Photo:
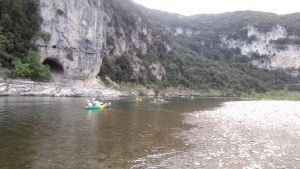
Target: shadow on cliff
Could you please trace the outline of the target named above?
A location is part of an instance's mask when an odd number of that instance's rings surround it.
[[[48,65],[50,66],[51,76],[51,80],[55,82],[61,82],[64,78],[64,70],[62,66],[59,62],[58,60],[52,58],[48,58],[43,61],[43,65]]]

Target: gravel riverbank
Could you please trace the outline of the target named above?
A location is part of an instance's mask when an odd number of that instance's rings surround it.
[[[194,165],[192,168],[213,168],[238,168],[249,169],[272,168],[281,168],[300,169],[300,102],[284,101],[240,101],[238,102],[227,102],[220,108],[208,111],[191,113],[187,115],[186,122],[197,126],[190,131],[182,134],[187,137],[186,144],[192,147],[188,153],[184,155],[183,161],[191,163]]]
[[[190,113],[186,114],[185,122],[195,126],[190,130],[179,134],[175,134],[175,137],[183,139],[187,148],[183,151],[178,151],[164,159],[156,160],[156,166],[160,166],[164,168],[194,168],[213,169],[217,168],[238,169],[300,169],[300,102],[290,101],[238,101],[236,102],[226,102],[221,107],[210,110]]]

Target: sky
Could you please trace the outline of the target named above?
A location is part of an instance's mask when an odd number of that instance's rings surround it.
[[[258,11],[275,13],[280,14],[287,14],[291,13],[300,12],[300,0],[132,0],[135,2],[149,8],[156,9],[173,13],[175,13],[187,16],[204,13],[209,14],[215,14],[220,13],[237,11],[246,10],[251,10]]]

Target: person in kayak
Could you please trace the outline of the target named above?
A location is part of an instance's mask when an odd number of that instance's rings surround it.
[[[86,106],[88,107],[92,107],[93,105],[90,100],[87,100]]]
[[[95,106],[99,106],[101,102],[100,101],[98,98],[92,98],[91,101],[92,105]]]

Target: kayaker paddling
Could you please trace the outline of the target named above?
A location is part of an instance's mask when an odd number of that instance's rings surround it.
[[[99,100],[101,99],[96,98],[92,98],[89,100],[87,100],[86,106],[83,108],[87,110],[90,109],[102,109],[106,108],[111,107],[111,102],[108,102],[104,103]]]

